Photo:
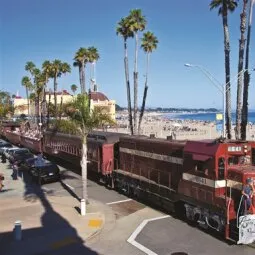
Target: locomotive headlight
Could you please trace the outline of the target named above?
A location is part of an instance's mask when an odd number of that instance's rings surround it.
[[[244,145],[244,149],[247,149],[247,145]]]
[[[247,153],[247,149],[244,149],[244,153]]]

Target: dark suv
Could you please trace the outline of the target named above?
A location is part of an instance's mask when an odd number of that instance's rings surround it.
[[[17,153],[13,155],[10,159],[10,163],[12,163],[16,162],[18,166],[22,166],[27,159],[31,159],[35,157],[34,156],[32,153],[23,152],[21,153]]]
[[[34,179],[40,184],[50,181],[59,181],[60,179],[60,171],[57,165],[53,163],[45,163],[44,165],[38,166],[33,166],[29,171],[31,174],[33,179]]]

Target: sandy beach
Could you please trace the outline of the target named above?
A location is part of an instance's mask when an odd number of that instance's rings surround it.
[[[186,139],[191,140],[210,139],[214,139],[218,138],[223,134],[216,131],[216,123],[211,121],[186,120],[172,119],[166,118],[165,114],[154,112],[145,113],[142,124],[142,135],[150,136],[151,134],[158,138],[167,138],[167,136],[172,136],[173,139],[184,140]],[[122,112],[117,114],[117,128],[113,129],[108,129],[108,131],[118,132],[125,133],[129,133],[127,113]],[[247,140],[255,140],[255,125],[250,125],[250,123],[247,127]],[[235,134],[234,130],[235,126],[232,126],[232,137],[235,138]]]

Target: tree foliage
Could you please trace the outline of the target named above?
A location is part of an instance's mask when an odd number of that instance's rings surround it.
[[[114,124],[114,122],[111,118],[107,113],[104,113],[103,109],[99,107],[97,107],[92,110],[90,107],[90,101],[89,97],[85,94],[81,94],[79,95],[73,99],[73,101],[68,104],[66,104],[65,110],[65,114],[68,116],[70,121],[75,124],[76,129],[79,134],[83,136],[85,136],[91,131],[95,128],[103,127],[105,125]]]

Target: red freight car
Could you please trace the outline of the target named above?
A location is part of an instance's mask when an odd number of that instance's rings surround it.
[[[242,188],[248,178],[255,179],[255,143],[251,142],[225,141],[226,142],[212,140],[196,141],[169,141],[157,139],[131,137],[129,138],[120,138],[120,168],[114,171],[114,178],[115,186],[125,191],[131,195],[140,197],[162,206],[169,210],[174,210],[179,213],[183,212],[189,220],[193,221],[205,228],[210,228],[220,232],[225,232],[225,239],[239,239],[239,243],[250,243],[255,241],[255,216],[251,205],[250,210],[246,210],[247,208],[241,193]],[[255,199],[253,199],[253,206],[255,206]]]
[[[19,130],[11,131],[9,131],[9,130],[5,132],[6,139],[11,143],[15,145],[16,145],[20,146],[20,132]]]
[[[16,145],[19,145],[20,143],[20,134],[19,132],[20,128],[20,124],[13,122],[3,122],[1,125],[0,133],[2,138],[9,140],[12,143]]]
[[[90,133],[87,140],[88,152],[87,154],[88,158],[88,174],[96,176],[98,179],[102,179],[102,181],[107,183],[112,180],[111,176],[115,165],[116,165],[116,161],[114,157],[116,148],[119,138],[123,134],[117,133],[95,131]],[[78,167],[80,165],[82,142],[81,144],[81,138],[78,136],[71,135],[60,133],[47,132],[44,133],[43,144],[43,152],[74,164]]]
[[[20,145],[31,150],[33,152],[38,153],[42,153],[42,138],[38,137],[39,138],[35,137],[27,136],[23,134],[23,135],[20,136]]]

